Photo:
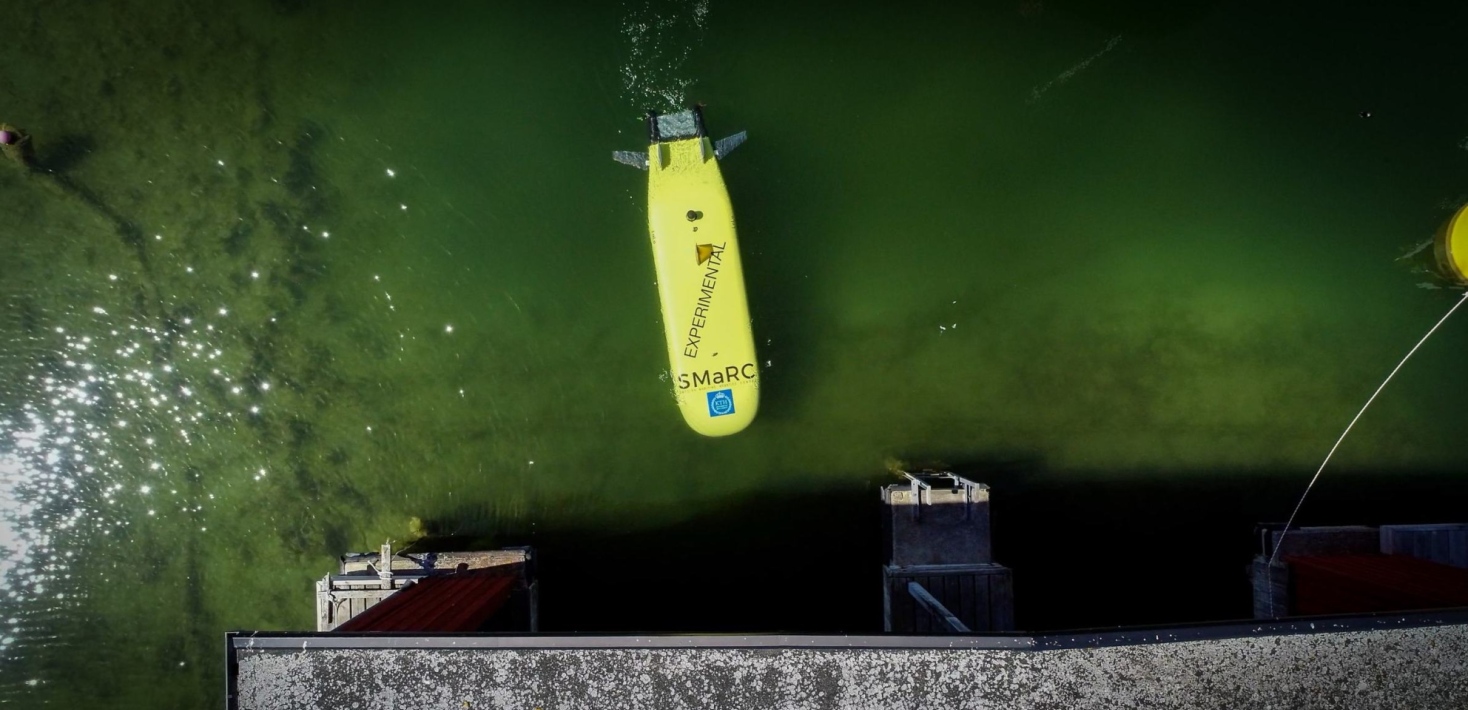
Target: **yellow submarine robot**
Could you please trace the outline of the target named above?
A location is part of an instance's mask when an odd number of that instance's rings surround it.
[[[1438,268],[1442,276],[1461,286],[1468,286],[1468,206],[1463,206],[1439,230],[1435,239],[1435,252]]]
[[[759,375],[732,206],[717,162],[747,139],[745,131],[714,142],[707,137],[701,107],[676,113],[647,115],[650,148],[647,152],[615,151],[613,160],[648,171],[648,220],[675,399],[686,422],[694,431],[710,437],[727,436],[745,429],[754,419],[759,406]]]

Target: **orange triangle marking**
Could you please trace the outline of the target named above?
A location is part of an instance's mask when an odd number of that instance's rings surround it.
[[[710,258],[714,250],[713,244],[701,244],[696,246],[697,250],[698,264],[702,265]]]

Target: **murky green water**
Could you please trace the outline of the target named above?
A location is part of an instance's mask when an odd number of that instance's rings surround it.
[[[938,3],[793,9],[783,4],[636,2],[592,8],[460,3],[432,10],[382,2],[52,3],[20,1],[0,26],[0,119],[31,130],[45,174],[0,165],[0,548],[0,701],[82,707],[201,707],[221,702],[223,630],[311,628],[311,585],[340,553],[406,537],[412,515],[454,534],[543,548],[546,626],[559,630],[871,630],[877,622],[872,501],[887,458],[952,462],[995,485],[996,554],[1016,569],[1021,622],[1033,628],[1247,615],[1242,573],[1252,521],[1283,518],[1329,445],[1396,360],[1457,299],[1399,261],[1468,197],[1468,66],[1453,41],[1461,9],[1349,15],[1264,2],[1194,11],[1138,0],[1104,14],[1065,2],[992,2],[956,15]],[[642,147],[641,111],[704,100],[713,131],[751,133],[724,168],[740,225],[763,377],[761,418],[736,438],[706,441],[687,431],[671,401],[642,208],[645,177],[610,161],[610,150]],[[1356,427],[1301,521],[1446,519],[1462,506],[1468,321],[1445,325]],[[1174,601],[1166,610],[1076,590],[1125,588],[1144,566]]]

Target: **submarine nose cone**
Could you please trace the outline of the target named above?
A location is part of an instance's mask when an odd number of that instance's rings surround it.
[[[1439,268],[1443,276],[1460,285],[1468,286],[1468,205],[1464,205],[1440,228],[1435,241],[1435,251]]]

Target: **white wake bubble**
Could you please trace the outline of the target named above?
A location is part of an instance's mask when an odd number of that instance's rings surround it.
[[[670,111],[685,108],[688,101],[688,90],[696,81],[686,76],[685,65],[696,49],[701,45],[710,10],[710,0],[671,2],[667,0],[644,0],[628,4],[620,29],[628,50],[619,70],[623,86],[623,99],[636,110]]]

